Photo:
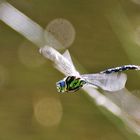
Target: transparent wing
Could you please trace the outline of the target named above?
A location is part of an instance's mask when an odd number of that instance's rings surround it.
[[[62,55],[54,49],[51,47],[46,46],[42,48],[40,48],[40,53],[44,55],[43,56],[48,58],[54,62],[54,64],[55,68],[56,68],[60,71],[67,76],[71,75],[75,76],[79,76],[79,72],[76,70],[74,65],[71,59],[71,57],[68,51],[68,50]]]
[[[58,61],[55,65],[55,69],[56,68],[67,76],[71,75],[75,76],[79,76],[80,75],[78,71],[76,69],[72,61],[70,54],[68,50],[66,50],[63,54],[62,56],[64,56],[59,58],[59,64]],[[65,60],[66,58],[66,62]]]
[[[81,75],[82,78],[85,79],[86,82],[93,85],[98,87],[104,90],[109,91],[117,91],[122,89],[126,86],[125,85],[127,78],[126,74],[122,73],[118,73],[106,74],[102,73],[100,74],[96,73],[98,74],[89,74]]]

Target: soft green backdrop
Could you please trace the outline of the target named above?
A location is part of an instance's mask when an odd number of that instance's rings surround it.
[[[125,130],[121,130],[121,125],[125,129],[121,122],[113,123],[109,118],[116,119],[113,121],[117,121],[117,119],[107,112],[103,115],[102,109],[98,107],[86,96],[84,92],[80,91],[74,94],[65,94],[61,95],[56,92],[55,82],[63,78],[63,75],[53,68],[51,62],[41,57],[38,52],[38,48],[28,41],[23,37],[0,21],[0,71],[2,71],[4,76],[0,89],[0,140],[63,140],[94,140],[125,140],[130,139],[134,140],[139,138]],[[140,24],[140,5],[136,4],[136,0],[85,0],[8,0],[11,4],[35,21],[44,28],[45,28],[50,21],[56,18],[64,18],[70,21],[74,26],[76,33],[76,37],[74,42],[69,49],[70,52],[79,63],[85,68],[88,73],[94,73],[110,67],[132,63],[140,65],[140,45],[135,40],[135,32]],[[44,98],[47,99],[49,98],[58,100],[60,107],[60,119],[56,125],[48,126],[45,119],[46,118],[44,114],[47,112],[47,105],[39,106],[41,124],[36,117],[36,104]],[[127,87],[130,91],[136,91],[137,96],[140,96],[140,78],[137,72],[130,72]],[[55,121],[55,112],[53,112],[50,121]],[[20,49],[22,45],[25,45],[25,52]],[[27,65],[20,59],[26,58]],[[34,66],[39,58],[43,63],[37,62],[37,66]],[[51,107],[55,110],[50,103],[50,115],[51,113]],[[139,41],[139,31],[136,35]],[[34,56],[30,56],[31,53]]]

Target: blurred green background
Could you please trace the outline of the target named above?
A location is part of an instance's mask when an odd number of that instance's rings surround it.
[[[81,90],[73,94],[58,94],[56,90],[55,82],[63,78],[63,75],[54,68],[51,62],[40,55],[37,47],[28,41],[22,36],[13,30],[2,22],[0,22],[0,140],[28,140],[32,139],[37,140],[75,140],[79,139],[82,140],[116,140],[139,139],[137,136],[126,130],[122,122],[107,112],[96,106]],[[86,70],[81,70],[82,72],[95,73],[108,68],[126,64],[136,64],[140,65],[140,44],[139,40],[140,36],[140,1],[138,0],[85,0],[32,0],[7,0],[19,10],[35,21],[45,29],[49,22],[57,18],[63,18],[72,23],[76,33],[74,42],[69,48],[69,50],[72,55]],[[128,72],[129,76],[127,84],[127,88],[140,97],[140,83],[140,78],[138,72]],[[109,119],[114,120],[115,124]]]

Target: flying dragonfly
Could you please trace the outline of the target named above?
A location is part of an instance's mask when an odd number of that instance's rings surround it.
[[[77,72],[76,74],[69,75],[65,77],[65,78],[61,80],[56,83],[57,91],[61,93],[68,92],[75,92],[80,89],[84,86],[89,85],[93,86],[94,88],[98,88],[103,90],[113,92],[118,91],[124,88],[127,80],[127,75],[123,73],[122,72],[122,71],[131,70],[140,70],[140,66],[134,65],[124,65],[118,67],[112,68],[102,71],[98,73],[92,74],[85,74],[81,75]],[[72,67],[76,70],[73,64],[72,60],[68,51],[67,51],[62,55],[71,63],[71,67]],[[56,68],[62,71],[62,69],[63,67],[56,66]],[[69,71],[69,67],[68,67],[64,69],[66,70],[64,71]]]
[[[127,78],[126,74],[120,72],[127,70],[140,70],[140,66],[134,65],[123,65],[123,66],[112,68],[102,71],[96,74],[86,74],[78,76],[68,76],[61,80],[56,83],[57,91],[60,92],[74,92],[78,90],[84,86],[86,85],[90,85],[96,88],[100,88],[100,89],[112,92],[120,90],[124,88]]]
[[[127,75],[121,71],[132,70],[140,70],[140,66],[134,65],[125,65],[118,67],[112,68],[102,71],[98,73],[90,74],[80,74],[76,69],[72,61],[70,54],[68,50],[65,51],[63,55],[62,55],[52,48],[50,47],[44,47],[40,49],[40,53],[41,53],[46,57],[53,61],[55,65],[56,68],[64,74],[67,76],[63,79],[57,82],[56,83],[56,87],[58,92],[62,93],[67,92],[75,92],[82,88],[84,86],[91,86],[95,88],[105,90],[103,91],[108,91],[113,92],[118,91],[124,88],[127,80]]]

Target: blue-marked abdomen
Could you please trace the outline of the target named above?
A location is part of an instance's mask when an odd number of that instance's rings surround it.
[[[104,73],[108,74],[116,72],[119,72],[127,70],[140,70],[140,66],[134,65],[123,65],[123,66],[112,68],[102,71],[99,73]]]

